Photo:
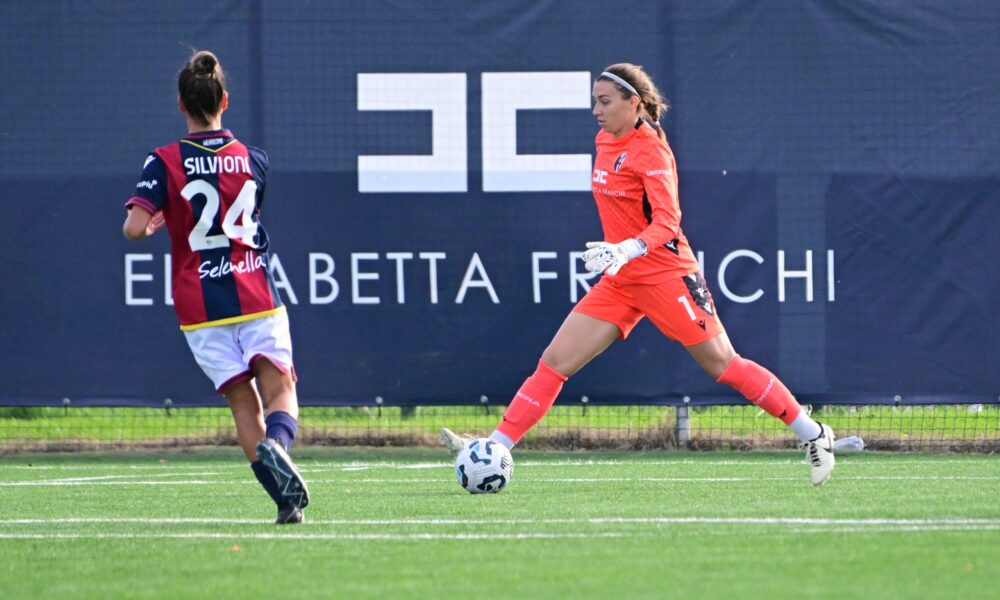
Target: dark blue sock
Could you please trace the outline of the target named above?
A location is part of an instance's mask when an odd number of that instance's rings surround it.
[[[279,508],[282,508],[288,505],[283,500],[278,484],[271,472],[263,465],[262,461],[258,460],[250,463],[252,469],[254,474],[261,485]]]
[[[289,413],[282,411],[276,411],[268,414],[265,419],[266,433],[267,437],[277,440],[286,450],[290,450],[297,431],[297,422]]]

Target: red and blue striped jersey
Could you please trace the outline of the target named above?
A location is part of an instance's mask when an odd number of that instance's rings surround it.
[[[284,309],[270,272],[270,250],[268,237],[259,220],[269,160],[263,150],[242,144],[226,129],[192,134],[179,141],[156,149],[148,155],[134,196],[126,202],[126,207],[140,206],[152,213],[162,210],[171,239],[173,300],[182,330],[229,324],[268,316]]]

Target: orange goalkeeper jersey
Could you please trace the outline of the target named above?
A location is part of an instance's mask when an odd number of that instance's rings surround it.
[[[674,157],[668,145],[658,137],[656,130],[643,120],[640,125],[618,139],[603,130],[596,135],[596,153],[592,182],[592,187],[606,241],[614,244],[630,238],[639,238],[647,245],[648,254],[628,262],[614,278],[618,282],[652,284],[698,271],[699,265],[680,226],[681,214],[678,198],[678,182]]]

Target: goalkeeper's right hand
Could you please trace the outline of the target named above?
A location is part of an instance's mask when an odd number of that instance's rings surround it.
[[[587,270],[594,273],[605,272],[611,276],[615,276],[624,265],[631,260],[646,255],[647,247],[641,239],[631,238],[617,244],[613,244],[605,242],[589,242],[585,245],[588,249],[582,256]]]

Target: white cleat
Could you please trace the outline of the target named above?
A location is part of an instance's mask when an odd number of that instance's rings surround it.
[[[443,446],[450,452],[456,456],[465,446],[470,440],[475,439],[471,436],[457,434],[447,428],[442,428],[440,431],[440,440]]]
[[[820,435],[815,439],[804,444],[806,449],[806,460],[811,464],[811,482],[813,486],[820,486],[828,480],[835,466],[834,445],[836,438],[830,427],[822,423],[818,423],[821,429]]]

